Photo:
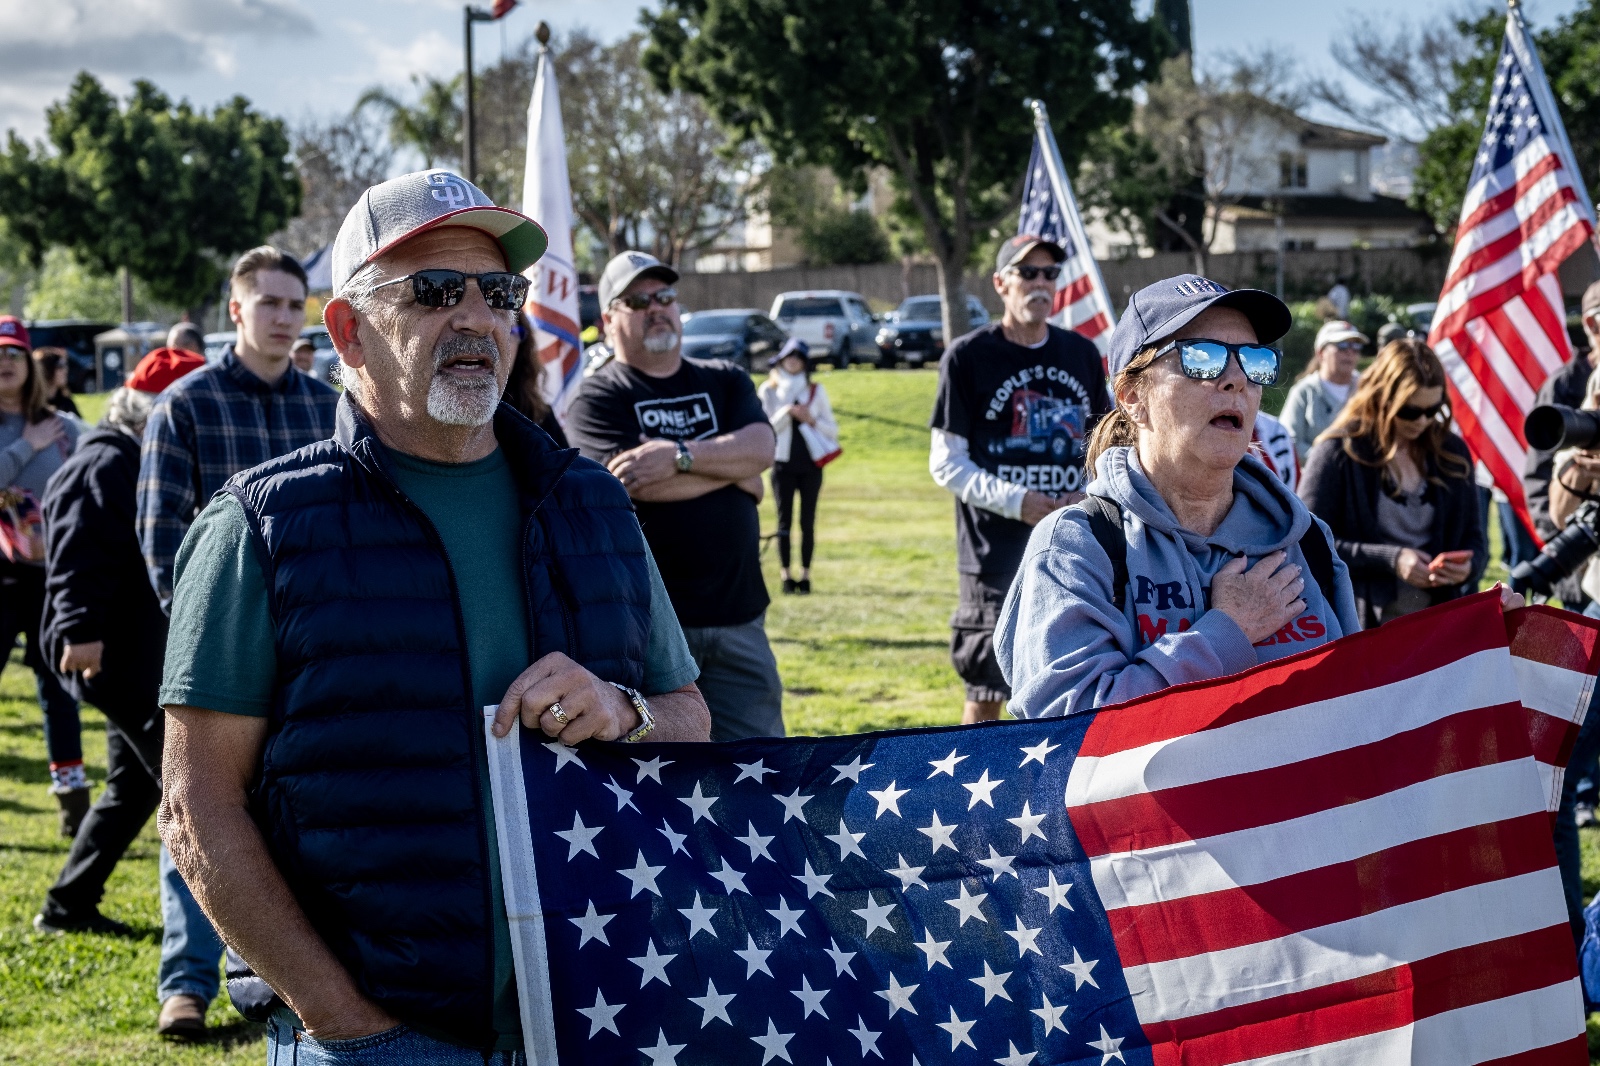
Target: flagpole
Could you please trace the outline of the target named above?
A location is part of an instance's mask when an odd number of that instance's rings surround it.
[[[1025,103],[1032,109],[1037,134],[1045,148],[1044,157],[1053,184],[1064,199],[1063,222],[1072,240],[1081,251],[1094,280],[1094,291],[1097,303],[1104,301],[1100,309],[1114,327],[1117,318],[1109,303],[1109,294],[1085,231],[1072,187],[1065,174],[1064,165],[1050,126],[1046,107],[1041,100],[1031,99]]]
[[[1577,165],[1576,158],[1541,61],[1524,19],[1521,0],[1507,0],[1508,12],[1508,38],[1519,62],[1528,73],[1527,89],[1534,96],[1541,113],[1548,116],[1547,131],[1555,133],[1558,151],[1564,165],[1569,168],[1573,176],[1573,185],[1580,198],[1583,209],[1592,225],[1596,222],[1595,209],[1585,181]],[[1600,227],[1590,239],[1600,248]]]

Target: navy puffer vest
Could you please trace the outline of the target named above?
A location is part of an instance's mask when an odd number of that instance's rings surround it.
[[[390,1013],[474,1047],[492,1047],[493,961],[486,818],[481,798],[482,715],[474,703],[455,580],[436,530],[389,476],[387,452],[346,395],[339,405],[335,437],[239,474],[226,487],[244,506],[266,574],[276,631],[277,690],[253,806],[270,851],[312,924],[365,993]],[[504,403],[493,426],[517,483],[525,524],[521,547],[532,660],[561,651],[606,680],[640,687],[649,637],[650,585],[643,537],[624,489],[603,467],[563,449]]]

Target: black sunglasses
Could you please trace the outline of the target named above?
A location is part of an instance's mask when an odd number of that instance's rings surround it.
[[[1260,386],[1271,386],[1277,382],[1282,358],[1280,351],[1274,347],[1258,344],[1234,344],[1208,339],[1174,340],[1157,352],[1157,358],[1173,350],[1178,350],[1183,373],[1188,377],[1197,380],[1216,380],[1224,374],[1230,355],[1236,357],[1241,369],[1248,380]]]
[[[663,288],[651,294],[635,294],[619,296],[613,299],[612,304],[621,304],[632,311],[641,311],[647,308],[653,303],[661,307],[668,307],[675,303],[678,295],[673,288]]]
[[[1436,418],[1446,407],[1446,401],[1441,400],[1440,402],[1428,407],[1423,407],[1407,404],[1400,407],[1396,413],[1396,419],[1403,421],[1414,421],[1425,418]]]
[[[1039,277],[1053,281],[1059,278],[1062,268],[1058,265],[1040,266],[1024,265],[1010,267],[1023,281],[1032,281]]]
[[[428,269],[373,286],[365,291],[369,294],[387,286],[411,282],[416,304],[431,308],[455,307],[464,299],[468,279],[476,281],[487,305],[493,310],[512,311],[522,309],[532,283],[526,276],[508,272],[490,272],[471,274],[449,269]]]

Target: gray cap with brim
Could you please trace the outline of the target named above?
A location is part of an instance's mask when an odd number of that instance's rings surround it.
[[[538,224],[519,212],[496,206],[478,187],[446,169],[434,169],[403,175],[368,188],[348,212],[333,243],[331,268],[333,293],[341,295],[351,278],[363,267],[411,237],[439,228],[460,227],[477,229],[496,239],[505,256],[508,270],[520,274],[542,257],[547,245],[546,234]]]
[[[1120,318],[1111,338],[1107,354],[1109,375],[1114,379],[1140,352],[1155,342],[1170,338],[1211,306],[1227,307],[1241,311],[1250,321],[1260,344],[1271,344],[1284,336],[1292,326],[1292,314],[1282,300],[1270,293],[1256,289],[1229,289],[1209,279],[1193,274],[1186,274],[1154,283],[1135,293]]]
[[[620,295],[638,278],[646,275],[658,278],[669,285],[675,283],[680,276],[676,270],[660,261],[657,257],[644,252],[631,250],[620,253],[607,263],[597,286],[601,311],[608,310],[613,300]]]

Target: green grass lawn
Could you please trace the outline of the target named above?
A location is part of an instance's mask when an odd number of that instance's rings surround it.
[[[786,691],[786,718],[793,733],[831,733],[958,722],[963,692],[947,658],[947,623],[956,598],[952,504],[926,475],[927,422],[935,387],[934,372],[856,370],[822,373],[840,421],[843,457],[827,468],[820,508],[813,596],[776,596],[767,621]],[[201,1047],[168,1046],[154,1037],[154,993],[160,926],[156,889],[157,841],[151,824],[111,879],[103,912],[132,925],[140,935],[128,941],[86,936],[46,937],[33,933],[30,922],[68,850],[55,833],[55,803],[48,793],[47,763],[31,677],[14,657],[0,678],[0,1063],[261,1063],[261,1028],[243,1023],[222,997],[210,1014],[219,1039]],[[87,707],[83,714],[86,757],[97,788],[104,778],[104,720]],[[1600,831],[1584,832],[1587,892],[1600,891]],[[778,589],[776,550],[769,547],[763,556],[769,588]],[[79,397],[86,420],[98,419],[104,399]],[[762,504],[762,529],[774,529],[774,509],[769,499]]]

